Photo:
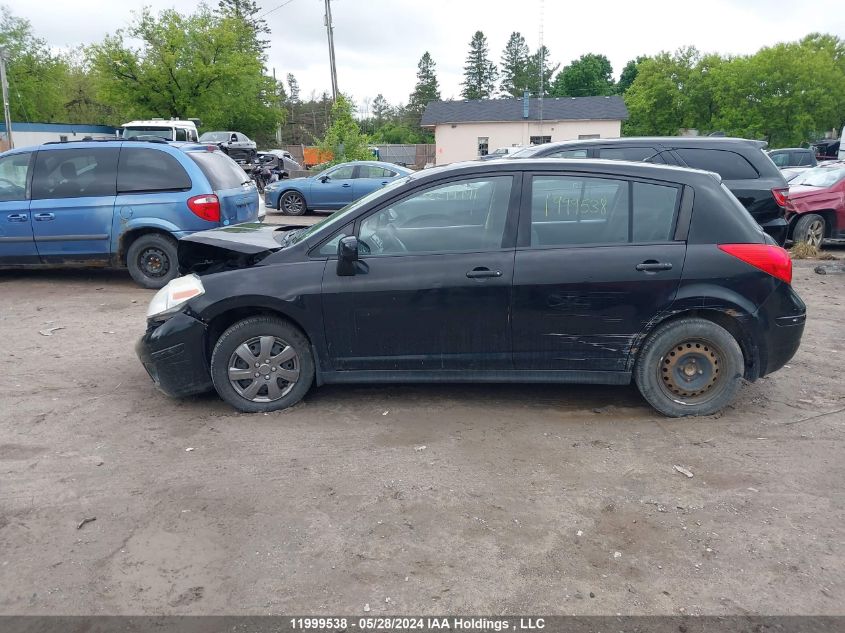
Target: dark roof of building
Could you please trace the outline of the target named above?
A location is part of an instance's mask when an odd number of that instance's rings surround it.
[[[485,122],[512,122],[524,120],[524,100],[520,98],[503,99],[436,101],[428,103],[421,120],[421,126],[432,126],[445,123]],[[542,100],[542,120],[547,121],[572,120],[623,120],[628,118],[628,111],[620,96],[605,96],[584,97],[547,97]],[[529,101],[528,120],[538,120],[540,116],[540,100],[532,97]]]

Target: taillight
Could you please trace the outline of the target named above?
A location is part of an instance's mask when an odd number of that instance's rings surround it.
[[[792,261],[786,250],[780,247],[767,244],[719,244],[719,249],[765,272],[786,283],[791,285],[792,275]]]
[[[220,222],[220,205],[218,197],[213,194],[205,194],[188,198],[187,204],[190,210],[199,217],[205,220],[216,222]]]
[[[774,198],[777,204],[781,207],[785,207],[788,201],[788,197],[789,187],[783,188],[774,188],[771,190]]]

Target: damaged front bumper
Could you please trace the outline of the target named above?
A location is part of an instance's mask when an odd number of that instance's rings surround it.
[[[181,397],[209,391],[213,388],[205,346],[207,325],[184,312],[180,312],[162,323],[151,323],[146,332],[136,343],[136,352],[144,367],[158,388],[166,394],[175,397]]]

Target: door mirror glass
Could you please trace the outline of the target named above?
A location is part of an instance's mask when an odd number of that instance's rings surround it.
[[[319,180],[321,183],[325,183],[329,181],[331,179],[329,175],[324,175],[320,177]]]
[[[358,239],[354,236],[347,236],[342,238],[338,244],[338,255],[337,274],[340,276],[350,276],[355,274],[355,264],[358,260],[359,251],[358,246]]]

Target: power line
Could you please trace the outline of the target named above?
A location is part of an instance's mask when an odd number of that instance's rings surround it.
[[[274,8],[261,13],[256,16],[256,19],[260,19],[280,9],[294,1],[295,0],[287,0]]]

